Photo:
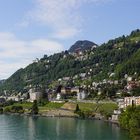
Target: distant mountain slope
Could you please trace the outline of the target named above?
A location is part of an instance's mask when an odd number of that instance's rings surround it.
[[[0,84],[3,84],[5,81],[6,80],[0,80]]]
[[[38,85],[36,84],[51,86],[51,82],[58,81],[58,79],[63,79],[63,77],[76,77],[76,76],[81,74],[82,73],[86,73],[87,77],[87,79],[90,77],[90,84],[94,81],[101,81],[104,79],[119,79],[123,78],[125,74],[129,74],[132,75],[137,74],[137,76],[140,76],[140,69],[139,71],[140,65],[140,30],[134,30],[136,31],[132,31],[130,35],[126,36],[122,36],[118,38],[111,40],[92,50],[90,50],[83,52],[82,56],[74,56],[76,55],[66,52],[68,51],[55,54],[48,57],[46,55],[37,62],[35,62],[29,65],[25,68],[21,69],[16,72],[4,82],[0,85],[0,93],[2,94],[4,90],[8,90],[10,92],[15,91],[17,92],[25,90],[30,84],[34,85]],[[70,49],[72,52],[77,48],[81,47],[81,42],[78,42]],[[89,44],[90,44],[87,48],[88,48],[94,45],[94,43],[90,43],[86,41],[88,45]],[[75,85],[78,85],[78,81],[81,79],[75,79]],[[87,45],[82,45],[85,49]],[[89,80],[84,80],[86,82]],[[92,70],[91,72],[89,71]]]
[[[98,45],[90,41],[85,40],[83,41],[78,41],[73,45],[70,47],[69,52],[76,52],[78,50],[85,51],[86,50],[90,50],[93,46],[97,46]]]
[[[140,74],[139,70],[140,72],[140,49],[138,49],[138,51],[133,54],[129,59],[122,63],[123,64],[118,65],[116,70],[118,71],[118,76],[121,77],[122,77],[126,74],[132,75],[136,75],[136,76]],[[140,47],[140,42],[139,45]]]

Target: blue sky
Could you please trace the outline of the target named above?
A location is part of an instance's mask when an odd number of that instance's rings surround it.
[[[140,0],[0,0],[0,79],[7,78],[12,74],[18,69],[26,66],[30,63],[36,58],[41,58],[45,54],[49,55],[69,48],[75,41],[80,40],[89,40],[99,44],[106,42],[110,39],[120,36],[124,34],[126,35],[130,33],[134,29],[140,28],[140,19],[139,15],[140,11]]]

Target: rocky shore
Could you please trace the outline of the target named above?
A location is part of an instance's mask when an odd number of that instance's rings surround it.
[[[12,115],[16,115],[25,116],[40,117],[57,117],[62,118],[60,117],[72,118],[85,119],[96,120],[100,120],[106,122],[115,124],[119,126],[119,122],[117,121],[108,120],[104,118],[104,116],[99,115],[101,114],[97,114],[93,117],[89,116],[89,117],[82,118],[77,114],[75,113],[71,110],[58,109],[56,110],[50,110],[44,113],[40,113],[35,115],[36,114],[26,113],[5,113],[3,114]]]

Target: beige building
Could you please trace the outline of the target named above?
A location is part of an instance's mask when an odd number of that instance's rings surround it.
[[[124,105],[125,109],[127,106],[132,105],[133,102],[135,105],[140,105],[140,96],[136,97],[132,96],[134,97],[125,97],[124,100]]]
[[[77,94],[77,100],[84,100],[87,96],[87,94],[84,90],[78,93]]]
[[[61,94],[68,94],[66,95],[70,94],[74,94],[75,93],[76,94],[80,92],[80,91],[79,87],[69,88],[71,87],[65,87],[61,88]]]
[[[77,93],[81,92],[80,91],[79,87],[74,87],[76,88],[71,88],[71,93],[76,92]]]
[[[30,89],[29,92],[30,98],[30,102],[33,102],[34,100],[38,100],[42,98],[42,93],[39,91],[34,90],[36,89]]]
[[[61,88],[61,94],[70,94],[71,92],[71,88],[65,87],[67,88],[63,87],[65,88]]]

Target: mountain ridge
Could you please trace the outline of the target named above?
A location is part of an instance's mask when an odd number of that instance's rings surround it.
[[[68,51],[71,52],[75,52],[80,50],[81,51],[89,50],[93,47],[97,47],[98,45],[90,41],[86,40],[78,40],[80,41],[76,41],[75,44],[72,45]]]
[[[14,91],[19,92],[23,91],[31,85],[39,85],[50,87],[59,79],[63,79],[65,77],[70,77],[74,82],[74,86],[78,86],[84,82],[80,78],[80,74],[81,76],[84,72],[86,76],[85,83],[92,84],[93,81],[101,81],[105,79],[113,80],[123,78],[125,74],[132,75],[136,72],[138,77],[140,76],[140,72],[139,70],[140,64],[139,59],[140,61],[140,30],[132,31],[130,35],[126,36],[122,36],[115,39],[109,40],[108,42],[101,45],[97,47],[92,49],[88,49],[80,54],[74,52],[70,53],[66,51],[61,52],[50,56],[45,56],[36,62],[31,63],[25,68],[17,71],[0,85],[0,93],[3,94],[4,90],[8,90],[10,92]]]

